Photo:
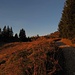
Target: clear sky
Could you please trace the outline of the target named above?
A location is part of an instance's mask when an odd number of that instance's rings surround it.
[[[40,35],[44,35],[49,34],[57,30],[58,29],[58,25],[62,14],[61,14],[63,9],[65,0],[0,0],[0,28],[2,28],[6,25],[7,27],[8,25],[13,28],[14,33],[18,33],[21,28],[24,28],[26,32],[26,35],[29,36],[33,36],[38,34]]]

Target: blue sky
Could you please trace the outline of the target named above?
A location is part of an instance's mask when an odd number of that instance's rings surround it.
[[[14,33],[18,33],[22,27],[23,28],[24,28],[26,32],[26,35],[29,36],[34,36],[38,34],[40,35],[44,35],[49,34],[57,30],[58,29],[58,25],[62,14],[61,14],[63,9],[65,0],[0,0],[0,28],[2,28],[6,25],[7,27],[8,25],[13,28]]]

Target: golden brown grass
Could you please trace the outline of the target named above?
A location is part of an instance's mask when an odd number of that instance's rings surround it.
[[[75,47],[75,43],[74,45],[71,40],[67,39],[63,38],[65,39],[61,39],[61,43],[62,42],[67,45],[69,45]]]
[[[59,72],[61,70],[59,66],[58,67],[59,63],[58,62],[57,63],[58,59],[57,57],[56,60],[54,56],[56,52],[56,47],[54,43],[53,42],[54,39],[47,39],[43,37],[40,38],[32,42],[26,42],[28,43],[24,42],[18,42],[6,44],[1,47],[0,48],[0,75],[53,75],[55,73]]]

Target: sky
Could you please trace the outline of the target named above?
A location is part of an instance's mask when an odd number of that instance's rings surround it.
[[[29,36],[36,36],[37,34],[40,35],[40,36],[49,34],[53,32],[57,31],[58,27],[58,25],[60,21],[62,15],[62,11],[64,6],[65,0],[0,0],[0,28],[2,28],[6,25],[7,26],[13,27],[12,28],[14,32],[14,34],[17,33],[19,33],[20,29],[23,29],[21,28],[25,29],[26,35]]]

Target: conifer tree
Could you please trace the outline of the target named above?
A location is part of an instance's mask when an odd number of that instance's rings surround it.
[[[0,35],[1,33],[1,27],[0,29]]]
[[[60,36],[63,37],[67,38],[71,38],[75,37],[75,0],[66,0],[64,7],[63,14],[62,12],[62,17],[59,24],[59,28]]]
[[[7,33],[7,29],[5,25],[2,32],[2,37],[5,38],[6,38],[7,34],[5,33]]]
[[[15,37],[16,38],[18,38],[18,34],[16,32]]]
[[[4,32],[6,32],[6,26],[4,26],[3,31]]]
[[[19,39],[20,37],[21,41],[26,41],[26,34],[24,29],[21,29],[19,35]]]
[[[10,42],[13,41],[13,31],[11,26],[11,29],[8,25],[7,28],[5,25],[2,32],[2,40],[6,42]]]
[[[10,34],[9,32],[10,37],[13,37],[13,31],[11,26],[10,30]]]
[[[0,42],[2,37],[1,27],[0,30]]]

